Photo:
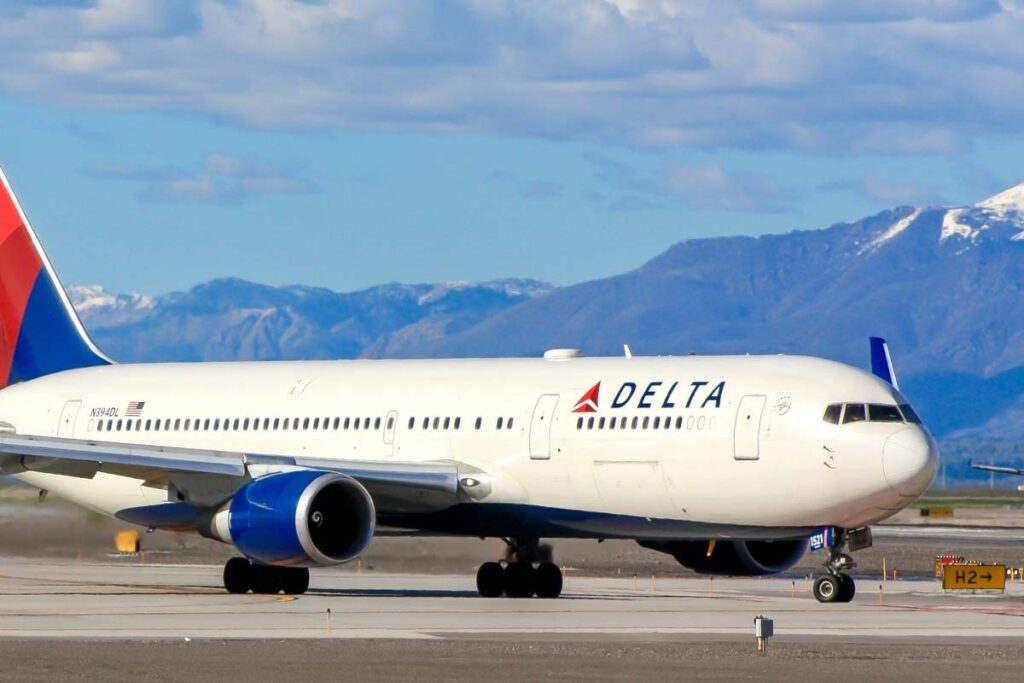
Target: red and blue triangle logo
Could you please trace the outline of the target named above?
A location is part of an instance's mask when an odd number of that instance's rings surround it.
[[[596,412],[598,407],[600,383],[599,381],[583,395],[576,404],[572,412],[575,413],[587,413]]]

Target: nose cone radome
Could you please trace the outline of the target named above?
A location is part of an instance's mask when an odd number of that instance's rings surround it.
[[[888,484],[900,495],[914,497],[918,496],[930,486],[935,476],[938,465],[937,447],[934,441],[923,429],[916,427],[909,427],[892,434],[886,441],[883,448],[883,471]]]

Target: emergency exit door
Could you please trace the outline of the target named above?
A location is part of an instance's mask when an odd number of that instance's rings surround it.
[[[559,395],[548,394],[540,396],[535,406],[530,429],[530,459],[549,459],[551,448],[550,444],[551,430],[555,408],[559,399]]]
[[[742,397],[737,411],[734,434],[734,459],[739,460],[757,460],[759,456],[759,444],[762,416],[766,401],[766,396],[760,395],[750,395]]]
[[[68,401],[65,405],[62,411],[58,428],[58,437],[67,438],[74,438],[74,429],[80,407],[83,402],[76,400],[74,401]]]

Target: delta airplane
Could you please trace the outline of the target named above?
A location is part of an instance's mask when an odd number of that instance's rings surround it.
[[[558,597],[563,576],[543,538],[631,539],[701,573],[734,575],[768,575],[790,569],[810,547],[825,549],[825,571],[815,580],[814,595],[822,602],[848,602],[854,594],[851,551],[870,544],[870,525],[906,507],[932,483],[937,467],[936,445],[896,385],[885,342],[872,340],[873,374],[826,359],[792,356],[621,357],[586,357],[572,349],[552,349],[541,358],[124,364],[114,363],[90,340],[7,182],[0,171],[0,423],[0,473],[142,528],[191,531],[234,546],[239,554],[224,566],[224,587],[231,593],[304,593],[309,586],[309,568],[347,563],[362,555],[377,532],[500,538],[508,545],[505,556],[481,565],[475,582],[482,597]]]

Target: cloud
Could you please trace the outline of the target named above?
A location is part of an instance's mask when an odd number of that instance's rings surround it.
[[[698,208],[758,212],[781,212],[787,210],[784,194],[774,180],[763,176],[746,173],[727,173],[720,162],[712,161],[696,165],[678,166],[670,169],[663,183],[666,192],[680,198],[689,205]]]
[[[1024,11],[1009,1],[897,0],[871,3],[838,3],[825,0],[765,0],[717,1],[553,0],[547,3],[506,0],[182,0],[172,3],[120,0],[26,2],[15,0],[0,23],[0,91],[45,103],[98,109],[185,112],[249,127],[296,130],[421,131],[529,136],[635,146],[811,150],[830,153],[941,154],[963,149],[976,134],[1018,132],[1024,119]]]
[[[942,206],[948,204],[941,195],[932,187],[912,182],[887,181],[871,177],[865,177],[857,180],[829,182],[822,185],[817,189],[828,192],[845,192],[854,194],[878,204],[889,206],[907,205],[916,206]]]
[[[206,156],[196,169],[185,169],[174,166],[153,167],[113,162],[96,162],[85,170],[93,177],[136,182],[142,184],[137,196],[146,201],[185,203],[234,203],[268,194],[306,192],[315,190],[316,186],[311,182],[295,176],[264,162],[248,160],[224,153],[211,153]]]
[[[564,185],[558,182],[543,180],[526,180],[508,171],[496,170],[487,175],[486,179],[490,182],[502,185],[509,189],[523,199],[538,200],[545,200],[560,197],[564,191]]]
[[[640,170],[607,154],[596,152],[589,152],[584,155],[593,165],[595,179],[611,191],[607,193],[590,193],[590,198],[615,211],[633,211],[663,208],[670,202],[681,202],[693,208],[748,212],[783,212],[791,210],[793,198],[769,177],[754,173],[728,170],[718,159],[695,163],[667,162],[655,170]]]

